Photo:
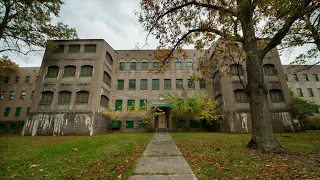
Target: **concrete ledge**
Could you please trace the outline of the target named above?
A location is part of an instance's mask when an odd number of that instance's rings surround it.
[[[136,175],[131,177],[130,180],[194,180],[198,179],[193,175],[195,174],[176,174],[172,175]]]

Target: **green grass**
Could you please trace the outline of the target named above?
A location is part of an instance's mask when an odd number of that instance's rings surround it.
[[[211,133],[170,133],[171,136],[193,170],[198,179],[315,179],[320,178],[320,131],[303,133],[294,133],[276,134],[277,140],[285,147],[286,152],[282,154],[267,154],[256,150],[248,149],[244,146],[249,142],[251,135],[247,134],[233,134]]]
[[[135,166],[153,135],[150,133],[118,133],[113,134],[107,134],[88,137],[90,136],[40,136],[32,137],[10,136],[0,136],[0,175],[1,179],[8,179],[12,178],[17,179],[118,179],[116,178],[127,179],[133,174]]]

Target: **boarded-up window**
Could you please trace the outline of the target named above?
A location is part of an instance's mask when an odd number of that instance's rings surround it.
[[[240,90],[235,90],[234,93],[236,98],[236,102],[239,103],[247,103],[248,101],[248,97],[244,90],[238,89]]]
[[[58,103],[62,104],[66,103],[70,103],[71,96],[71,92],[67,91],[63,91],[59,92],[59,94]]]
[[[106,72],[104,72],[103,80],[107,85],[111,86],[111,79],[110,75]]]
[[[140,105],[139,103],[140,109],[141,110],[146,110],[147,106],[147,100],[145,99],[141,100],[140,101]]]
[[[126,121],[126,128],[130,129],[134,128],[134,121]]]
[[[135,100],[128,100],[127,103],[127,110],[134,110],[135,106]]]
[[[57,66],[52,66],[48,67],[48,70],[46,76],[48,78],[57,78],[58,76],[59,71],[59,67]]]
[[[146,79],[141,79],[140,82],[140,90],[147,90],[148,86],[148,80]]]
[[[264,65],[263,66],[264,70],[264,74],[267,76],[276,76],[277,74],[277,72],[274,66],[275,65],[270,64],[266,64]]]
[[[88,103],[89,96],[89,92],[85,91],[79,91],[78,93],[77,91],[76,102],[77,103]]]
[[[93,45],[85,45],[85,47],[84,52],[91,53],[97,52],[96,51],[96,45],[92,44]]]
[[[237,75],[243,76],[244,75],[244,71],[241,65],[239,64],[234,64],[230,66],[231,74],[234,76],[239,76]]]
[[[50,91],[45,91],[43,92],[42,93],[40,103],[43,104],[51,104],[52,102],[53,97],[54,93]]]
[[[80,45],[69,45],[69,49],[68,53],[79,53],[80,49]]]
[[[108,108],[109,100],[106,96],[102,95],[101,94],[101,98],[100,105],[104,107]]]
[[[277,89],[273,89],[269,91],[272,103],[273,102],[282,102],[284,101],[282,91]]]
[[[85,65],[81,67],[81,69],[80,76],[92,76],[93,68],[94,67],[89,65]]]
[[[63,77],[71,77],[75,76],[76,68],[75,66],[65,66]]]

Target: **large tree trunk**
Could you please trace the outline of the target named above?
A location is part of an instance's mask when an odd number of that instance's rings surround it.
[[[258,50],[255,42],[248,46],[245,46],[245,50],[247,55],[246,65],[248,77],[247,92],[249,97],[252,117],[252,138],[246,147],[254,148],[262,150],[266,152],[282,152],[283,150],[282,146],[277,142],[274,136],[273,131],[272,123],[270,117],[270,111],[267,102],[267,98],[268,90],[265,82],[264,81],[263,65],[262,60],[259,59]]]

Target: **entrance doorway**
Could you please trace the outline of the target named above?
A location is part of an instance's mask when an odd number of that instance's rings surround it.
[[[158,118],[158,128],[161,129],[165,129],[166,127],[166,121],[165,114],[161,114],[163,115],[159,115]]]

